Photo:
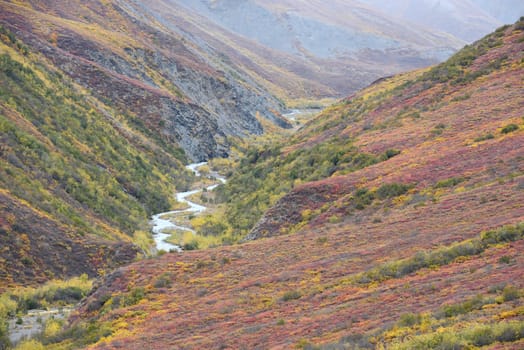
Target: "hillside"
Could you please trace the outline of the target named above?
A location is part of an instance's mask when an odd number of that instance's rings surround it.
[[[524,255],[524,186],[523,131],[524,19],[511,26],[507,26],[468,47],[438,66],[381,80],[321,113],[284,145],[252,152],[222,190],[222,195],[232,206],[244,200],[245,211],[259,212],[247,199],[267,198],[269,207],[244,244],[163,256],[122,267],[100,281],[72,318],[69,328],[63,334],[43,340],[49,348],[86,347],[90,349],[195,348],[413,349],[452,348],[521,349],[524,345]],[[239,191],[235,199],[227,194],[233,188]]]
[[[290,126],[280,116],[283,105],[251,78],[242,68],[228,61],[227,56],[196,40],[190,41],[178,33],[178,27],[166,27],[127,1],[92,1],[86,4],[80,1],[64,3],[36,1],[25,1],[14,3],[2,1],[0,5],[0,22],[32,51],[39,53],[64,74],[84,88],[95,98],[141,124],[164,143],[184,150],[188,158],[195,161],[227,155],[230,144],[227,137],[244,137],[251,134],[259,134],[264,132],[257,116],[268,119],[282,127]]]
[[[292,126],[280,115],[285,109],[284,102],[309,103],[320,98],[341,95],[336,85],[356,89],[338,70],[328,73],[338,81],[333,85],[324,73],[333,67],[328,61],[307,61],[265,46],[226,29],[177,3],[162,1],[74,1],[62,2],[25,0],[21,1],[0,1],[0,139],[0,194],[0,222],[2,250],[0,257],[0,290],[17,285],[36,285],[49,279],[69,277],[85,273],[94,276],[106,269],[134,260],[138,251],[148,252],[150,243],[148,220],[151,215],[175,207],[174,191],[188,188],[194,179],[182,166],[190,162],[226,156],[242,139]],[[423,49],[444,47],[455,49],[458,42],[434,35],[414,33],[407,42],[421,41]],[[374,69],[373,78],[386,72]],[[357,83],[371,79],[354,76]]]
[[[172,194],[176,187],[186,188],[192,177],[182,168],[186,159],[182,150],[163,143],[135,119],[127,118],[96,99],[71,80],[66,78],[45,57],[33,52],[10,31],[0,25],[0,128],[1,132],[0,165],[0,226],[2,243],[0,289],[13,285],[34,285],[48,279],[74,276],[86,272],[92,277],[109,267],[132,261],[136,258],[138,250],[131,242],[142,243],[142,248],[147,249],[147,238],[141,230],[147,230],[147,221],[150,214],[170,208],[175,204]]]
[[[199,21],[192,21],[192,26],[216,36],[216,26],[236,35],[221,41],[220,45],[233,45],[237,52],[230,55],[244,63],[248,62],[251,70],[272,84],[262,83],[282,98],[312,96],[344,96],[363,87],[380,77],[433,64],[445,59],[466,43],[450,34],[420,25],[407,24],[403,21],[356,1],[333,0],[328,2],[316,0],[301,1],[298,6],[296,1],[251,0],[245,1],[223,0],[218,1],[198,0],[177,0],[168,2],[180,4],[181,13],[187,14],[198,13]],[[168,21],[171,15],[157,11],[164,20]],[[154,1],[153,10],[161,3],[167,1]],[[209,20],[215,26],[208,26]]]
[[[399,0],[395,1],[379,0],[360,0],[360,1],[391,15],[413,23],[451,34],[465,41],[470,42],[478,39],[502,25],[515,22],[520,16],[524,15],[524,6],[521,1],[508,0],[498,1],[473,0],[469,1],[457,0]]]
[[[520,73],[518,52],[520,43],[503,45],[503,32],[499,31],[464,49],[448,61],[429,70],[405,74],[377,83],[337,105],[329,108],[296,133],[288,143],[251,151],[226,186],[219,189],[219,199],[226,204],[226,220],[236,233],[246,234],[266,210],[275,204],[276,200],[304,182],[330,178],[317,186],[328,191],[325,199],[315,185],[304,185],[302,198],[293,198],[301,194],[297,189],[281,201],[282,205],[290,208],[289,212],[279,205],[260,222],[250,237],[264,236],[264,231],[273,234],[291,229],[293,225],[304,224],[301,210],[312,209],[312,215],[327,202],[334,202],[334,194],[329,189],[333,181],[333,192],[340,196],[348,196],[365,181],[368,188],[379,187],[385,180],[419,186],[419,191],[446,178],[423,178],[429,176],[467,177],[489,166],[488,160],[472,169],[467,167],[456,173],[450,168],[448,174],[431,171],[421,165],[450,164],[449,157],[460,157],[464,153],[472,156],[476,152],[484,151],[484,147],[500,147],[499,143],[478,141],[485,137],[506,140],[496,127],[502,128],[505,124],[521,124]],[[498,79],[503,87],[494,88],[491,75],[496,71],[505,73]],[[354,171],[354,177],[336,177]],[[456,117],[468,111],[466,120]],[[517,64],[516,73],[509,69]],[[313,201],[315,208],[308,208]],[[456,166],[463,166],[463,162],[458,162]],[[345,180],[346,186],[339,187]],[[504,112],[498,111],[503,105]],[[405,180],[413,177],[413,182]],[[339,206],[347,206],[342,201]],[[348,192],[340,193],[341,188]],[[510,142],[507,147],[515,146]]]

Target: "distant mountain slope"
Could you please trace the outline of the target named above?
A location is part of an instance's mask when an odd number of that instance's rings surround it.
[[[468,42],[471,42],[480,38],[506,22],[498,19],[493,15],[491,11],[487,11],[473,1],[453,0],[399,0],[395,1],[379,0],[360,0],[363,2],[385,13],[395,16],[400,19],[452,34]],[[503,1],[489,1],[493,4],[491,10],[504,7],[508,9],[518,10],[513,5]],[[508,23],[514,23],[519,17],[515,13],[513,17]]]
[[[497,1],[485,0],[471,0],[471,2],[475,4],[491,15],[496,18],[500,21],[506,24],[515,22],[519,17],[524,15],[524,3],[519,0],[501,0]]]
[[[421,28],[412,28],[360,4],[356,1],[332,1],[328,3],[315,0],[304,1],[299,4],[295,1],[272,1],[268,0],[238,1],[233,0],[211,1],[179,1],[188,7],[211,18],[232,31],[262,43],[266,46],[295,55],[312,56],[323,58],[357,54],[362,50],[394,51],[403,49],[426,50],[424,58],[441,58],[453,51],[454,45],[460,45],[460,41],[447,37],[441,33],[433,33]]]
[[[170,2],[184,5],[188,13],[197,13],[233,33],[249,39],[285,55],[285,61],[279,62],[279,66],[301,77],[319,82],[331,88],[339,95],[353,92],[381,76],[428,65],[445,59],[453,52],[462,46],[464,42],[450,35],[424,28],[406,24],[356,1],[332,1],[328,2],[313,0],[303,1],[298,4],[294,1],[251,0],[245,1],[226,0],[214,1],[201,0],[195,1],[177,0]],[[272,53],[260,53],[265,60],[271,57]],[[155,8],[160,1],[155,1],[150,7]],[[165,13],[162,18],[167,18],[169,14]],[[206,25],[196,23],[200,28]],[[236,41],[240,46],[246,44]]]
[[[240,169],[223,188],[240,190],[229,198],[231,206],[250,195],[253,205],[244,204],[244,210],[288,191],[264,216],[252,233],[252,238],[268,237],[238,245],[164,256],[126,266],[105,277],[80,307],[63,336],[48,340],[59,346],[95,349],[146,348],[187,348],[418,349],[464,348],[521,349],[524,344],[524,157],[524,90],[524,21],[505,27],[459,52],[446,62],[431,68],[382,80],[324,111],[284,146],[250,152]]]

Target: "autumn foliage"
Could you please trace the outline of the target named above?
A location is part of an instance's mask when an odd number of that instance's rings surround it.
[[[524,219],[524,159],[523,108],[524,44],[522,22],[499,30],[438,67],[386,79],[327,109],[281,148],[252,154],[242,167],[243,174],[260,174],[255,185],[267,195],[280,193],[251,232],[253,241],[231,246],[173,254],[134,263],[105,277],[78,309],[67,332],[49,343],[98,349],[186,348],[283,349],[463,348],[482,347],[519,349],[524,346],[523,306],[524,266],[522,231]],[[341,157],[358,152],[379,160],[351,170],[342,165],[310,181],[271,193],[264,184],[278,171],[262,165],[292,166],[285,158],[301,149],[304,155],[318,156],[319,171],[334,154],[308,154],[309,150],[340,146],[343,139],[351,140],[351,148],[344,148]]]

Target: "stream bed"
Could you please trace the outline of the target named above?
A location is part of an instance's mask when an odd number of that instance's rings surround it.
[[[159,251],[163,250],[167,252],[172,251],[181,252],[182,248],[179,246],[166,241],[170,236],[169,231],[176,230],[187,231],[195,233],[193,229],[176,220],[182,214],[196,214],[201,213],[207,209],[206,207],[189,201],[187,198],[197,193],[201,192],[205,189],[210,191],[217,187],[221,183],[225,183],[226,179],[213,172],[213,177],[219,182],[213,185],[185,192],[180,192],[176,193],[176,197],[177,201],[189,205],[186,209],[170,211],[153,215],[151,221],[153,237],[155,242],[156,250]],[[206,165],[208,162],[201,162],[187,165],[186,168],[192,171],[198,178],[202,175],[198,170],[200,167]]]
[[[42,332],[46,321],[51,318],[58,319],[65,319],[68,317],[72,310],[71,308],[64,308],[60,309],[55,308],[48,310],[31,310],[25,315],[15,318],[9,319],[8,332],[9,339],[13,345],[24,339],[30,339]]]

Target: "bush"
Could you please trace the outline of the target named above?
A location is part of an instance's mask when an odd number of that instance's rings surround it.
[[[485,299],[479,295],[469,300],[467,300],[461,303],[451,305],[447,305],[443,307],[444,317],[451,317],[456,316],[462,314],[466,314],[474,310],[479,310],[483,306],[492,302],[490,299]]]
[[[519,126],[515,124],[510,124],[502,128],[501,133],[503,134],[507,134],[515,131],[519,129]]]
[[[401,153],[401,151],[396,149],[387,149],[384,154],[381,156],[381,160],[383,160],[384,161],[394,157],[399,154]]]
[[[125,295],[121,302],[121,305],[125,307],[128,306],[136,305],[141,300],[145,297],[145,292],[144,288],[140,287],[137,287],[132,290],[129,294]]]
[[[291,291],[285,292],[281,299],[282,301],[286,301],[295,300],[301,298],[302,294],[298,291],[295,290]]]
[[[524,337],[524,322],[519,321],[495,324],[481,324],[483,325],[473,324],[465,329],[454,329],[450,328],[439,330],[433,333],[417,335],[413,337],[409,337],[397,343],[394,343],[387,348],[394,349],[445,349],[453,350],[468,349],[474,346],[483,346],[490,345],[496,342],[514,342]]]
[[[194,240],[187,243],[184,243],[183,248],[183,250],[188,250],[186,251],[194,250],[198,250],[199,246],[198,241]]]
[[[504,255],[502,256],[498,259],[498,262],[501,264],[510,264],[511,260],[511,257],[507,255]]]
[[[411,186],[403,184],[396,183],[392,183],[390,184],[385,184],[380,187],[376,192],[377,196],[381,199],[391,198],[399,196],[406,193],[411,187]]]
[[[520,297],[520,293],[518,289],[516,287],[509,285],[503,289],[502,295],[504,302],[506,302],[518,299]]]
[[[154,287],[157,288],[167,288],[171,286],[172,284],[171,277],[169,273],[162,273],[164,274],[160,275],[154,283]]]
[[[459,257],[476,255],[481,253],[491,245],[503,242],[508,242],[517,240],[524,236],[524,224],[519,224],[515,226],[507,226],[494,230],[484,232],[477,238],[457,243],[428,252],[417,252],[413,257],[384,263],[365,272],[358,274],[353,278],[355,282],[361,284],[366,284],[375,281],[381,281],[392,278],[398,278],[423,268],[434,266],[442,266],[450,263]]]
[[[495,138],[493,134],[491,133],[490,133],[483,135],[479,136],[473,140],[476,142],[479,142]]]
[[[472,342],[475,346],[483,346],[491,344],[494,341],[494,337],[492,329],[484,327],[480,327],[473,330],[470,335]]]
[[[420,314],[408,313],[406,314],[402,314],[400,318],[399,325],[399,326],[404,327],[411,327],[417,324],[420,324],[422,317]]]
[[[79,287],[73,286],[68,286],[70,287],[61,288],[56,291],[51,301],[63,301],[67,303],[75,303],[79,301],[86,295],[85,290]]]
[[[434,186],[437,188],[441,188],[452,187],[457,185],[465,180],[463,177],[455,177],[447,179],[438,181],[436,185]]]
[[[515,226],[505,226],[499,229],[487,231],[481,234],[481,242],[484,244],[495,244],[503,242],[509,242],[514,241],[523,237],[524,235],[524,224],[522,223]]]

